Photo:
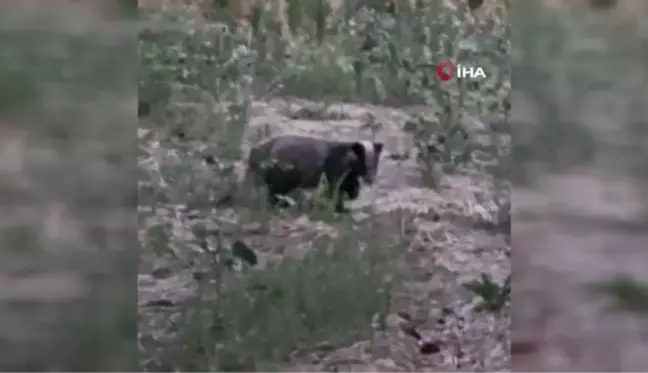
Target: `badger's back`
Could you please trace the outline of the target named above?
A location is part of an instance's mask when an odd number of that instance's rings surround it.
[[[253,148],[250,153],[249,163],[250,171],[256,174],[257,177],[263,175],[270,169],[274,169],[275,165],[285,170],[292,170],[299,174],[302,181],[303,187],[315,187],[319,181],[323,170],[324,163],[328,150],[333,142],[324,139],[297,135],[282,135],[268,140]]]

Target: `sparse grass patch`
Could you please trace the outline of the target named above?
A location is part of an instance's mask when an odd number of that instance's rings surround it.
[[[384,247],[369,245],[363,250],[353,237],[343,240],[323,239],[317,242],[300,258],[286,257],[278,263],[269,263],[266,268],[249,272],[243,277],[233,278],[228,287],[217,299],[203,301],[192,313],[184,338],[186,346],[182,369],[188,371],[216,370],[221,371],[243,371],[279,370],[295,351],[311,351],[324,342],[338,347],[371,336],[373,318],[387,309],[389,305],[388,275],[390,262]]]
[[[611,300],[613,309],[623,311],[627,311],[642,314],[648,314],[648,284],[642,282],[627,276],[620,276],[611,280],[590,285],[589,288],[596,293],[607,296]]]

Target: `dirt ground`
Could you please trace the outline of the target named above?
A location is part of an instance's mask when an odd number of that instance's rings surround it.
[[[484,272],[501,284],[510,272],[510,248],[507,235],[476,227],[483,223],[496,221],[498,209],[496,199],[506,199],[508,193],[496,190],[492,176],[477,170],[467,170],[457,175],[444,178],[436,190],[423,187],[413,160],[397,161],[390,158],[390,154],[411,153],[411,139],[401,129],[409,116],[406,111],[365,105],[333,105],[326,110],[338,113],[326,119],[300,119],[293,114],[309,103],[276,101],[255,103],[251,128],[270,124],[273,133],[301,133],[341,139],[371,139],[372,134],[362,129],[370,113],[383,128],[374,137],[385,143],[385,152],[376,182],[371,188],[366,189],[358,200],[353,202],[354,216],[359,219],[368,218],[383,221],[395,237],[407,230],[416,237],[408,247],[403,247],[402,264],[408,270],[408,279],[394,301],[399,310],[405,310],[421,323],[419,329],[423,335],[449,341],[454,338],[463,355],[459,359],[454,348],[448,348],[438,354],[427,356],[418,355],[416,342],[397,328],[388,329],[370,341],[360,341],[350,346],[337,346],[323,357],[295,359],[285,368],[292,371],[321,371],[329,369],[360,371],[454,371],[507,370],[510,365],[509,344],[509,318],[507,309],[498,315],[474,313],[475,298],[459,285],[477,278]],[[163,358],[170,356],[169,347],[174,344],[169,322],[183,305],[191,300],[196,288],[189,269],[170,269],[161,279],[153,274],[162,267],[173,268],[173,263],[163,263],[148,256],[139,277],[140,323],[140,339],[145,350],[145,364],[148,368],[173,366],[173,362]],[[327,229],[325,224],[301,217],[288,223],[306,242],[310,230]],[[440,325],[436,323],[443,306],[452,308],[464,325]],[[280,240],[284,234],[276,229],[262,240]],[[500,138],[503,143],[510,142],[509,135]],[[159,306],[161,300],[170,303],[164,307]],[[440,215],[440,221],[434,221],[434,214]]]

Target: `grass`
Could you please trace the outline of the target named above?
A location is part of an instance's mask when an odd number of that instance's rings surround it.
[[[228,290],[215,299],[205,301],[192,312],[193,316],[184,335],[186,346],[183,370],[194,371],[209,368],[223,371],[262,370],[280,371],[287,358],[296,352],[305,353],[316,351],[318,347],[326,343],[332,346],[345,345],[371,336],[373,319],[382,312],[386,312],[389,306],[388,286],[386,278],[389,262],[385,251],[378,247],[370,248],[359,254],[351,242],[340,242],[317,244],[302,259],[287,258],[262,270],[248,273],[245,277],[234,280],[228,285]]]
[[[605,295],[611,300],[613,308],[617,310],[633,312],[640,314],[644,314],[648,313],[648,286],[644,283],[628,276],[618,276],[617,278],[592,285],[591,287],[596,293]]]

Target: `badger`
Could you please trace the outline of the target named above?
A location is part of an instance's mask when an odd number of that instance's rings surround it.
[[[368,185],[373,184],[378,169],[380,156],[384,146],[381,142],[361,141],[356,142],[336,141],[297,135],[281,135],[270,139],[251,149],[248,161],[248,175],[254,184],[267,186],[270,206],[276,206],[279,195],[285,195],[297,189],[314,189],[319,185],[322,175],[326,176],[327,183],[326,196],[331,199],[335,198],[335,208],[337,212],[345,212],[343,201],[345,196],[351,200],[358,198],[361,188],[361,179]]]

